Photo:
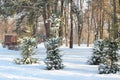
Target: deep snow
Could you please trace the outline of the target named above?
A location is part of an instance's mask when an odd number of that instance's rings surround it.
[[[0,80],[120,80],[120,73],[114,74],[98,74],[98,69],[97,71],[98,66],[94,65],[89,65],[86,63],[88,59],[91,55],[92,51],[92,47],[85,47],[85,45],[82,45],[82,47],[75,46],[73,49],[65,48],[67,47],[63,46],[59,49],[61,49],[61,54],[63,55],[62,60],[63,58],[63,63],[65,66],[63,70],[45,70],[45,67],[44,60],[46,56],[46,49],[44,47],[43,43],[41,44],[39,44],[37,49],[36,50],[36,54],[37,55],[33,56],[40,59],[40,64],[24,65],[18,65],[14,63],[14,59],[16,58],[20,58],[21,57],[20,54],[21,51],[8,50],[7,48],[3,48],[0,44]]]

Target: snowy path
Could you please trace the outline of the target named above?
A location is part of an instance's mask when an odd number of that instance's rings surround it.
[[[7,50],[6,48],[2,48],[2,46],[0,46],[0,80],[120,80],[120,73],[116,74],[112,74],[102,75],[98,74],[97,68],[98,67],[94,65],[90,65],[86,64],[86,62],[88,59],[88,58],[92,52],[91,53],[91,48],[86,48],[84,47],[71,49],[63,47],[61,49],[61,54],[63,54],[63,63],[65,66],[66,67],[62,70],[54,70],[48,71],[50,70],[45,70],[45,65],[43,61],[44,61],[46,55],[45,53],[45,49],[43,45],[42,44],[38,46],[37,55],[36,53],[35,57],[40,58],[41,61],[40,64],[26,65],[16,65],[13,60],[16,58],[20,57],[20,52],[18,51]]]

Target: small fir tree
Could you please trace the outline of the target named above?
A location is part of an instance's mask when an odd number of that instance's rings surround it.
[[[94,45],[92,57],[88,60],[88,64],[93,65],[98,65],[102,62],[103,58],[103,55],[105,55],[104,46],[104,41],[102,40],[98,40],[94,42]]]
[[[52,14],[51,18],[48,20],[51,22],[51,26],[50,35],[51,35],[49,39],[47,39],[45,43],[46,43],[47,53],[47,57],[45,59],[45,63],[47,67],[45,67],[49,70],[54,69],[58,69],[56,70],[64,68],[63,67],[62,61],[59,48],[60,38],[58,37],[58,33],[59,29],[58,31],[60,24],[61,20],[60,19],[55,16],[57,15]]]
[[[58,49],[59,45],[58,42],[59,44],[60,39],[56,38],[51,38],[46,41],[48,42],[47,49],[47,56],[45,60],[45,64],[47,65],[47,69],[49,70],[54,69],[58,69],[56,70],[61,69],[63,68],[63,66],[61,56],[59,53],[61,51]]]
[[[119,54],[117,53],[118,49],[118,45],[116,41],[106,41],[106,55],[105,55],[102,63],[100,64],[99,69],[98,69],[100,74],[104,74],[115,73],[119,71],[120,69],[118,64],[117,63],[119,59]]]
[[[120,69],[118,64],[117,63],[119,59],[118,48],[118,44],[120,44],[116,41],[112,41],[105,39],[107,40],[102,41],[104,40],[101,40],[95,41],[94,46],[93,52],[92,56],[90,60],[88,60],[88,63],[94,65],[99,65],[99,68],[98,69],[100,74],[104,74],[115,73],[119,71]]]
[[[21,54],[23,59],[19,59],[19,58],[14,61],[18,64],[30,64],[38,62],[37,61],[37,59],[31,57],[35,54],[34,49],[36,45],[36,41],[35,38],[31,37],[25,37],[21,39],[20,40],[22,52]]]

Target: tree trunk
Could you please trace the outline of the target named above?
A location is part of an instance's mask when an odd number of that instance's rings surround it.
[[[70,0],[71,5],[70,8],[71,9],[70,12],[71,26],[70,35],[70,46],[68,47],[73,48],[73,14],[72,10],[73,0]]]
[[[99,24],[99,19],[98,19],[98,12],[97,12],[96,18],[94,18],[94,22],[96,26],[95,26],[95,40],[98,40],[99,39],[99,25],[98,25]],[[98,10],[97,10],[98,11]]]
[[[47,23],[46,22],[47,18],[46,13],[46,8],[44,7],[43,13],[44,25],[46,33],[46,38],[48,38],[50,34],[49,33],[50,31],[47,27]]]
[[[61,22],[60,24],[59,32],[59,36],[61,39],[60,43],[62,46],[63,42],[62,39],[63,41],[63,27]],[[64,1],[65,0],[61,0],[61,14],[60,15],[62,20],[63,16],[63,9],[64,5],[63,7]]]
[[[55,0],[55,7],[54,5],[55,11],[54,9],[55,14],[57,14],[58,2],[58,0]]]
[[[114,39],[118,38],[118,30],[117,21],[117,17],[116,13],[117,15],[116,10],[116,0],[113,0],[113,37]]]
[[[111,29],[110,20],[108,18],[108,36],[110,40],[111,37],[110,32],[111,34]]]
[[[88,27],[88,31],[87,42],[87,47],[89,47],[89,43],[90,37],[90,29],[89,20],[89,16],[87,21]]]
[[[48,6],[44,5],[43,9],[43,13],[42,16],[43,14],[44,23],[46,34],[46,38],[49,38],[50,36],[50,24],[51,23],[47,22],[47,20],[50,16],[50,11],[49,7],[50,7],[48,3]],[[48,8],[48,12],[47,10]],[[49,17],[48,18],[48,16],[49,16]]]
[[[97,24],[96,26],[97,22],[96,24],[96,18],[94,16],[94,28],[95,26],[94,33],[94,40],[97,40],[97,34],[98,36],[97,29]]]
[[[101,0],[100,3],[100,14],[99,12],[100,16],[100,22],[99,20],[100,24],[100,39],[103,39],[103,32],[104,20],[104,14],[103,9],[104,5],[103,7],[103,1]]]
[[[82,0],[78,0],[78,8],[80,13],[79,14],[77,17],[78,23],[78,46],[80,46],[81,42],[82,31],[83,27],[83,4],[82,6],[83,2]]]
[[[87,17],[87,22],[88,28],[87,33],[88,31],[87,36],[87,47],[89,47],[90,37],[90,19],[89,21],[90,17],[89,13],[90,11],[90,4],[88,4],[88,8]]]
[[[119,7],[120,5],[120,0],[119,1]]]
[[[64,12],[65,20],[65,39],[66,45],[68,48],[68,31],[69,33],[68,28],[68,15],[67,6],[65,2],[65,8]]]

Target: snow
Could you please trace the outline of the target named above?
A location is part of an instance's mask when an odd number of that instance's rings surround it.
[[[81,47],[79,47],[75,45],[73,49],[70,49],[64,46],[63,45],[60,49],[63,56],[62,55],[63,63],[65,66],[63,70],[45,70],[45,67],[44,60],[46,56],[46,50],[43,43],[42,43],[40,44],[39,44],[37,49],[36,50],[36,54],[37,55],[33,56],[40,59],[40,64],[18,65],[14,63],[14,59],[16,58],[20,58],[21,57],[20,55],[21,51],[8,50],[7,48],[3,48],[0,44],[0,80],[120,80],[120,73],[114,74],[98,74],[98,66],[96,65],[89,65],[86,63],[90,56],[91,56],[92,52],[92,44],[91,47],[86,47],[86,45],[81,45]]]

